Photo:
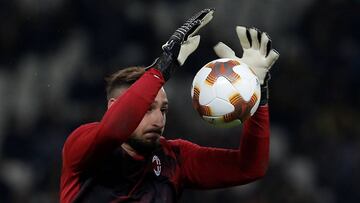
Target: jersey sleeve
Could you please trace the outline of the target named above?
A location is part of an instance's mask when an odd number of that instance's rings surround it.
[[[202,147],[187,141],[179,140],[178,142],[178,146],[180,153],[180,160],[182,179],[184,187],[202,189],[220,188],[225,187],[239,185],[248,183],[263,177],[267,169],[269,158],[269,123],[268,106],[261,106],[253,116],[244,123],[239,150],[238,148],[233,150],[207,147]]]
[[[114,104],[108,109],[99,123],[81,126],[70,135],[66,141],[63,148],[63,164],[71,168],[78,170],[90,163],[96,164],[96,160],[97,160],[108,153],[112,152],[114,148],[120,146],[131,134],[136,128],[141,121],[160,89],[164,85],[164,80],[160,72],[155,69],[150,69],[143,74],[134,84],[130,86],[128,90],[116,100]]]

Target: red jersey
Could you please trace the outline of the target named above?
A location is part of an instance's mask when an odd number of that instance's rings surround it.
[[[260,106],[255,114],[249,119],[245,121],[239,149],[225,149],[206,147],[202,147],[187,141],[179,139],[175,140],[167,140],[163,137],[160,138],[161,147],[145,158],[141,157],[131,157],[120,147],[128,138],[137,127],[164,83],[161,73],[155,69],[150,69],[125,92],[108,110],[100,122],[87,124],[79,127],[67,139],[63,148],[63,165],[61,178],[60,199],[61,203],[74,202],[159,202],[166,203],[177,202],[184,188],[206,189],[228,187],[248,183],[262,177],[267,169],[269,157],[269,118],[267,106]]]

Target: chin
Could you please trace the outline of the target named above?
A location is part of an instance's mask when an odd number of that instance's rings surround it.
[[[144,140],[133,138],[129,138],[128,143],[131,147],[139,153],[142,154],[148,154],[157,149],[160,147],[160,138],[159,138],[155,140]]]

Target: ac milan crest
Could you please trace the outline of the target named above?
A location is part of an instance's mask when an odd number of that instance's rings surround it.
[[[161,163],[159,158],[157,157],[159,156],[154,155],[152,159],[152,162],[153,170],[156,176],[159,176],[161,173]]]

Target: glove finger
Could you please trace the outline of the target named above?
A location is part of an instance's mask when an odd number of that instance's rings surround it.
[[[206,16],[207,15],[211,13],[211,14],[216,10],[213,8],[208,8],[204,9],[197,13],[192,16],[187,22],[189,22],[197,20],[203,20]]]
[[[261,33],[258,29],[254,28],[250,28],[249,31],[252,43],[252,45],[251,45],[253,49],[258,50],[260,46],[260,43]]]
[[[195,31],[190,32],[189,37],[190,37],[197,33],[198,31],[212,20],[215,9],[205,9],[203,10],[194,16],[194,20],[190,20],[193,21],[200,21],[199,25],[193,30]],[[198,17],[195,17],[196,15]]]
[[[186,40],[190,37],[192,37],[195,33],[199,32],[198,31],[201,27],[201,22],[200,20],[197,20],[193,21],[191,23],[187,23],[183,25],[183,26],[178,29],[178,30],[182,30],[184,34],[184,40]]]
[[[217,56],[221,58],[230,58],[234,59],[237,58],[234,51],[229,47],[225,44],[221,42],[220,42],[212,48],[214,49],[214,50]]]
[[[274,49],[272,49],[269,53],[268,57],[266,59],[267,63],[269,64],[268,69],[272,68],[271,67],[276,61],[279,57],[279,53]]]
[[[260,54],[266,56],[267,56],[271,48],[272,47],[268,47],[269,43],[271,46],[271,41],[267,33],[263,32],[261,36],[260,50]]]
[[[190,37],[182,44],[179,52],[178,57],[177,59],[181,67],[182,64],[183,65],[188,56],[196,50],[200,42],[200,35],[195,35],[197,36]]]
[[[246,27],[241,26],[237,26],[236,29],[237,34],[240,41],[241,45],[243,49],[247,49],[251,47],[251,40],[250,42],[247,36],[247,31]]]

